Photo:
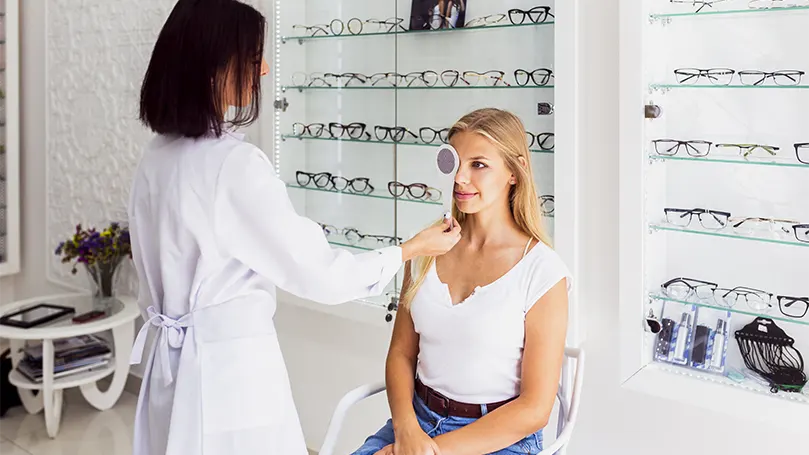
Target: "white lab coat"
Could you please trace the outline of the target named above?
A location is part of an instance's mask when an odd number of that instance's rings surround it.
[[[220,138],[191,139],[164,136],[155,138],[146,149],[135,176],[131,194],[129,213],[134,259],[139,278],[139,303],[148,321],[136,339],[131,362],[140,363],[142,354],[148,354],[135,420],[134,455],[307,455],[305,444],[273,322],[276,305],[276,288],[322,303],[334,304],[381,293],[401,266],[401,248],[391,247],[356,256],[330,247],[318,223],[296,215],[285,188],[266,156],[239,136],[229,132]],[[145,347],[149,328],[155,328],[156,340],[149,349]]]

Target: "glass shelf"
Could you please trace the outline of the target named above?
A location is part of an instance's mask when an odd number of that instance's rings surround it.
[[[465,27],[453,29],[423,30],[384,32],[361,33],[356,35],[344,32],[344,34],[338,35],[298,36],[281,36],[282,44],[290,40],[295,40],[302,44],[305,41],[320,41],[332,39],[357,38],[364,37],[379,36],[417,35],[439,33],[458,33],[491,30],[526,27],[537,27],[554,25],[554,21],[549,21],[538,24],[532,23],[515,25],[511,24],[474,27]]]
[[[713,85],[709,84],[697,85],[671,84],[651,84],[650,87],[653,90],[689,89],[753,89],[757,90],[774,89],[779,89],[786,90],[791,89],[796,90],[809,89],[809,85],[796,85],[788,86],[770,85],[764,86],[736,85]]]
[[[764,317],[785,322],[809,326],[809,318],[792,318],[784,316],[780,313],[777,304],[774,304],[770,313],[758,313],[744,306],[740,307],[727,307],[710,304],[704,302],[680,300],[671,298],[657,293],[649,293],[649,298],[661,301],[673,302],[688,305],[694,305],[700,307],[708,308],[756,317]]]
[[[395,198],[392,196],[376,193],[368,194],[355,193],[344,191],[329,190],[309,187],[304,187],[294,184],[287,184],[286,187],[291,188],[312,191],[316,191],[329,193],[342,194],[354,196],[390,200],[397,200],[403,202],[417,203],[431,205],[442,205],[440,202],[428,201],[414,199],[400,198]],[[554,218],[554,214],[541,214],[545,218]],[[350,245],[342,245],[345,246],[352,246]]]
[[[675,13],[655,14],[650,14],[650,19],[654,20],[667,18],[684,17],[720,16],[727,15],[758,14],[769,14],[773,13],[809,10],[809,6],[795,6],[791,7],[761,8],[754,8],[733,10],[711,11],[702,11],[698,13],[692,12]]]
[[[427,201],[421,200],[402,198],[395,198],[392,196],[375,193],[368,194],[356,193],[345,191],[330,190],[308,187],[303,187],[296,184],[287,184],[287,187],[309,191],[314,191],[362,197],[390,200],[397,200],[402,202],[406,202],[441,206],[440,202]]]
[[[529,89],[553,89],[555,85],[546,85],[542,86],[530,85],[522,86],[518,85],[504,86],[440,86],[436,85],[431,87],[425,86],[403,87],[383,86],[385,87],[365,86],[338,86],[334,87],[324,86],[282,86],[282,91],[293,90],[303,91],[306,90],[472,90]]]
[[[343,142],[373,144],[381,144],[405,146],[437,147],[441,144],[412,143],[414,142],[397,142],[389,141],[369,140],[353,139],[314,137],[304,137],[293,135],[282,135],[281,137],[284,139],[311,140]],[[554,150],[531,149],[530,152],[534,153],[553,154]]]
[[[746,165],[785,167],[793,167],[809,169],[809,165],[798,162],[787,162],[785,159],[783,162],[775,161],[744,160],[743,158],[725,157],[719,158],[701,157],[677,156],[649,155],[650,160],[667,161],[686,161],[699,162],[720,163]]]
[[[769,386],[762,385],[751,379],[746,378],[740,382],[733,381],[725,375],[713,374],[681,366],[658,362],[654,362],[644,368],[656,369],[671,374],[690,377],[700,381],[705,381],[732,388],[736,388],[770,397],[774,399],[793,401],[797,403],[805,405],[809,404],[809,395],[805,389],[803,393],[795,393],[781,392],[774,394],[771,392]]]
[[[809,243],[801,242],[794,240],[788,240],[747,236],[729,232],[700,230],[655,224],[650,224],[650,229],[655,230],[677,232],[727,238],[746,240],[785,245],[804,247],[809,247]]]

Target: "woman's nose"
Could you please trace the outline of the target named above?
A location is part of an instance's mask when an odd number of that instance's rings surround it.
[[[457,172],[454,180],[456,184],[465,184],[469,183],[469,180],[468,171],[461,167]]]
[[[270,70],[269,66],[265,59],[262,59],[261,70],[261,76],[265,76],[269,74]]]

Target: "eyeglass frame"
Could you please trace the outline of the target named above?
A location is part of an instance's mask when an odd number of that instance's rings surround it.
[[[317,36],[317,32],[318,30],[323,32],[324,36],[330,36],[330,24],[318,24],[310,26],[299,24],[294,24],[292,27],[293,29],[298,28],[304,28],[308,34],[310,29],[316,29],[316,31],[307,36],[313,36],[311,37]]]
[[[682,227],[689,227],[693,219],[693,215],[696,214],[701,226],[706,229],[711,230],[720,230],[727,227],[732,213],[722,211],[699,208],[689,209],[666,207],[664,210],[664,214],[666,218],[666,222],[675,226]],[[682,212],[681,218],[684,218],[687,214],[690,217],[688,223],[682,226],[669,221],[668,214],[671,212],[678,213]],[[709,214],[714,216],[721,226],[718,228],[706,227],[701,218],[702,214]],[[725,221],[723,225],[716,217],[717,214],[725,217]]]
[[[418,141],[419,137],[417,135],[405,127],[401,126],[385,127],[387,126],[375,125],[374,128],[374,136],[380,141],[385,141],[385,138],[389,137],[391,141],[397,143],[402,142],[405,138],[405,134],[409,134]],[[397,140],[392,131],[401,132],[401,137]],[[381,138],[377,131],[385,131]]]
[[[514,25],[521,25],[525,23],[526,16],[532,23],[537,24],[544,23],[551,17],[555,18],[555,15],[550,12],[551,8],[548,6],[538,6],[525,10],[514,8],[510,9],[506,12],[510,22]],[[536,20],[532,19],[530,14],[536,10],[541,10],[540,17]],[[512,14],[522,14],[522,20],[518,23],[512,18]]]
[[[358,122],[354,122],[347,124],[343,124],[336,122],[330,122],[328,125],[328,132],[334,139],[341,138],[344,134],[348,133],[349,138],[357,140],[361,139],[363,135],[366,136],[366,140],[371,140],[371,135],[366,131],[367,125],[364,123]],[[350,127],[356,128],[359,127],[360,131],[357,137],[351,135],[348,131]],[[332,130],[332,128],[341,129],[339,136],[335,134]]]
[[[507,14],[499,13],[495,14],[490,15],[473,18],[466,22],[464,26],[466,28],[475,28],[480,27],[491,26],[499,23],[503,21],[508,17]],[[493,17],[497,17],[500,16],[500,19],[490,23],[485,21],[489,18]],[[472,25],[476,20],[480,20],[484,21],[482,25]]]
[[[392,236],[369,234],[364,234],[355,228],[346,228],[342,230],[342,234],[351,245],[359,245],[364,239],[368,238],[373,239],[385,246],[395,246],[402,243],[402,238]],[[348,236],[352,232],[357,235],[357,239],[354,241]]]
[[[773,307],[774,294],[763,290],[742,286],[738,286],[731,289],[718,287],[713,290],[714,293],[717,291],[727,291],[721,298],[724,300],[731,292],[736,293],[737,296],[743,296],[748,308],[761,313],[769,313]],[[766,309],[760,309],[753,306],[747,297],[750,294],[769,296],[768,300],[762,299],[762,300],[766,305]],[[716,301],[716,295],[714,294],[714,299],[719,307],[734,308],[738,299],[734,299],[733,305],[724,305]]]
[[[549,148],[544,145],[547,141],[551,139],[555,139],[555,133],[550,132],[538,133],[534,133],[527,131],[525,131],[527,138],[531,138],[528,142],[529,150],[535,143],[542,150],[547,151],[551,151],[555,150],[555,144]],[[543,135],[545,139],[540,139]]]
[[[347,178],[339,175],[331,175],[330,181],[334,190],[338,192],[345,192],[357,194],[372,194],[375,190],[374,186],[370,183],[370,179],[366,177]],[[355,188],[354,185],[357,182],[361,182],[365,184],[365,189],[360,190]],[[344,181],[345,183],[342,189],[338,188],[337,181]]]
[[[679,153],[681,145],[686,148],[686,154],[693,157],[704,157],[708,155],[713,144],[711,141],[697,140],[691,140],[661,139],[656,139],[651,141],[657,154],[661,156],[675,156]],[[667,142],[670,143],[676,143],[676,146],[669,149],[670,151],[676,147],[676,151],[673,153],[664,153],[659,150],[658,144]],[[707,144],[708,148],[705,154],[694,154],[689,151],[689,147],[699,152],[701,151],[691,144]]]
[[[792,145],[795,149],[796,157],[799,162],[805,164],[809,165],[809,143],[796,143]],[[800,149],[804,149],[807,150],[807,161],[802,160],[799,151]]]
[[[797,297],[791,296],[777,295],[776,300],[779,306],[779,309],[784,316],[799,319],[804,317],[809,311],[809,297]],[[792,305],[797,302],[801,302],[805,303],[805,307],[803,312],[800,316],[796,316],[789,314],[785,311],[784,311],[783,307]],[[792,301],[784,305],[783,300],[790,300]]]
[[[763,144],[745,144],[723,143],[715,144],[715,148],[739,148],[739,154],[744,158],[749,157],[755,150],[760,149],[764,150],[772,156],[775,156],[781,147]]]
[[[357,80],[361,84],[366,84],[369,77],[363,74],[354,72],[342,73],[329,73],[331,72],[323,74],[324,81],[329,82],[324,79],[330,77],[334,78],[338,86],[348,87],[352,80]],[[344,84],[342,82],[343,77],[349,77],[348,81]]]
[[[407,193],[412,199],[421,200],[426,200],[433,201],[440,200],[442,192],[439,190],[422,183],[417,183],[407,184],[396,181],[390,181],[388,184],[388,192],[395,198],[403,198]],[[416,196],[412,191],[413,188],[424,189],[424,195],[420,196]],[[392,189],[397,186],[403,189],[400,196]]]
[[[515,83],[519,86],[527,86],[529,81],[533,81],[536,86],[547,86],[550,82],[553,77],[554,79],[554,74],[552,70],[547,68],[539,68],[532,71],[521,69],[516,69],[514,72]],[[538,72],[547,73],[542,76],[544,83],[537,82],[535,75]],[[526,79],[524,85],[519,82],[518,74],[526,73]]]
[[[681,81],[676,79],[679,85],[692,85],[697,83],[700,78],[704,77],[710,81],[711,85],[722,86],[730,85],[736,72],[734,69],[728,68],[678,68],[674,70],[675,78],[679,75],[686,75],[688,77]],[[722,75],[730,74],[730,77],[726,83],[714,83],[711,79],[711,72],[721,72]],[[683,73],[687,70],[691,70],[691,72],[697,72],[697,74],[693,74]],[[691,78],[695,78],[693,83],[685,82]]]
[[[436,137],[442,143],[446,143],[448,140],[448,135],[450,128],[444,128],[437,130],[431,127],[422,127],[418,129],[419,133],[419,138],[423,143],[427,144],[431,144],[435,143]],[[433,138],[429,141],[425,140],[422,133],[427,130],[433,134]],[[443,137],[441,136],[443,132]]]
[[[469,70],[463,72],[460,78],[462,80],[469,86],[480,86],[481,81],[485,82],[483,86],[492,87],[498,86],[498,82],[500,82],[506,86],[512,86],[504,78],[506,72],[499,70],[490,70],[483,72]],[[491,85],[485,85],[486,78],[493,79],[494,83]],[[476,83],[474,84],[470,83],[466,78],[476,77]],[[500,75],[497,77],[493,77],[488,74],[493,73]]]
[[[758,70],[742,70],[737,72],[740,84],[747,86],[759,86],[770,77],[777,86],[792,86],[799,85],[802,78],[805,74],[805,72],[800,70],[779,70],[770,72]],[[791,77],[792,75],[796,75],[797,79],[793,85],[793,83],[785,84],[779,84],[775,76]],[[745,82],[743,76],[758,75],[762,76],[758,82],[751,84]]]
[[[695,13],[699,13],[701,10],[707,6],[712,8],[714,3],[720,3],[726,0],[670,0],[671,3],[691,4],[691,5],[695,6],[699,4],[700,6]]]
[[[676,283],[680,283],[688,287],[689,291],[683,299],[686,302],[692,295],[698,297],[697,288],[702,286],[706,286],[710,288],[712,292],[720,286],[716,283],[685,277],[675,277],[661,284],[661,289],[664,295],[674,298],[668,291],[669,286]],[[696,285],[691,283],[699,283]]]
[[[296,122],[292,124],[293,132],[294,133],[296,125],[300,125],[303,127],[303,131],[300,134],[293,134],[297,137],[306,137],[308,131],[308,137],[313,137],[317,138],[322,137],[323,131],[327,131],[326,126],[322,123],[304,124],[300,122]],[[320,133],[316,135],[312,133],[310,128],[313,126],[317,126],[320,125]]]
[[[304,171],[298,170],[296,173],[296,182],[302,187],[309,187],[309,183],[314,183],[315,187],[321,189],[326,189],[331,182],[332,174],[329,172],[324,172],[312,173]],[[318,177],[325,176],[327,181],[321,185],[318,183]],[[300,176],[304,176],[308,177],[306,183],[301,183]]]
[[[555,211],[555,199],[554,195],[539,195],[540,205],[540,210],[543,215],[552,215]],[[550,210],[546,210],[545,207],[547,203],[551,203],[553,205]]]

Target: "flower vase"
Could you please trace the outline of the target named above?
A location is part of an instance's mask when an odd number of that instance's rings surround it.
[[[120,271],[123,258],[119,257],[103,261],[96,261],[91,264],[84,264],[90,278],[91,292],[97,306],[104,306],[116,296],[117,289],[118,273]]]

